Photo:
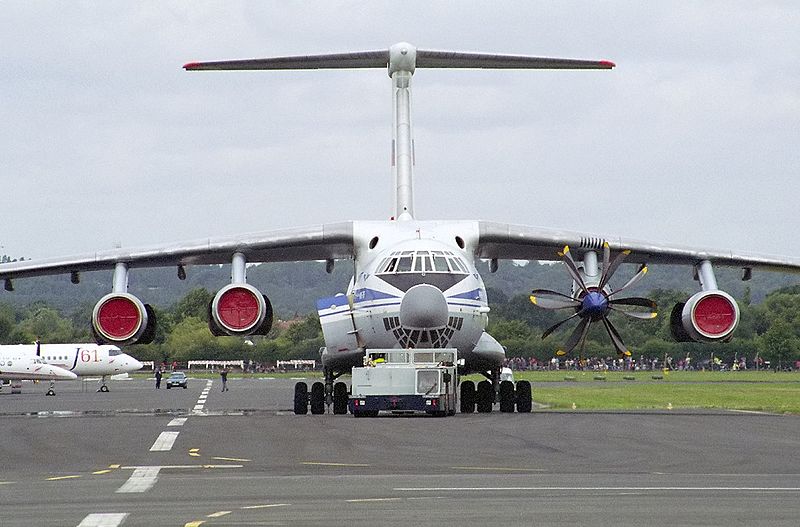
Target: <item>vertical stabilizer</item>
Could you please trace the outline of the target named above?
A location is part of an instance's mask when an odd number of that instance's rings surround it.
[[[503,69],[610,69],[615,66],[612,62],[479,53],[421,50],[408,43],[401,42],[386,50],[331,54],[204,62],[192,62],[184,65],[185,69],[191,71],[216,70],[260,70],[370,68],[388,67],[388,74],[392,80],[394,117],[392,159],[395,201],[395,218],[399,220],[414,219],[413,187],[413,169],[414,159],[411,118],[411,80],[416,68],[480,68]]]

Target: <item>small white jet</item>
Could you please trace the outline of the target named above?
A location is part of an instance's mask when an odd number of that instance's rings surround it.
[[[109,392],[106,381],[109,376],[136,371],[142,368],[142,363],[129,355],[124,353],[116,346],[91,343],[63,344],[49,344],[33,343],[35,344],[8,345],[0,346],[0,354],[10,354],[24,357],[41,359],[43,363],[66,370],[73,375],[70,379],[74,379],[78,377],[101,376],[101,383],[98,392]]]
[[[36,381],[43,380],[52,382],[46,395],[54,395],[53,382],[59,380],[77,380],[77,374],[57,366],[45,363],[42,359],[23,350],[16,346],[0,346],[0,389],[4,385],[10,385],[13,393],[19,393],[19,384],[11,381],[32,380]]]

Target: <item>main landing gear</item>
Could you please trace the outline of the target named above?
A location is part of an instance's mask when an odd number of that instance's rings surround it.
[[[308,413],[309,407],[313,416],[326,413],[326,408],[332,405],[334,414],[346,414],[348,410],[348,389],[346,383],[334,381],[342,374],[329,369],[324,369],[324,383],[319,381],[312,383],[310,393],[307,384],[302,381],[296,383],[294,397],[294,413],[298,415],[304,415]]]
[[[55,382],[56,381],[50,381],[49,389],[48,390],[45,395],[48,396],[55,396],[56,394],[54,390]]]
[[[97,390],[97,392],[105,392],[103,393],[109,392],[109,389],[106,383],[107,378],[108,377],[104,375],[101,379],[101,384]]]
[[[476,409],[480,413],[488,413],[492,411],[494,402],[499,402],[499,410],[504,413],[510,413],[516,411],[520,413],[529,413],[532,409],[532,394],[530,382],[525,380],[514,382],[507,380],[499,382],[499,371],[494,371],[483,374],[489,379],[478,382],[477,389],[475,383],[469,380],[461,382],[460,389],[460,413],[473,413]]]

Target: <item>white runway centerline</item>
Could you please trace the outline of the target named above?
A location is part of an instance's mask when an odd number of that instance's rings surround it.
[[[123,486],[116,491],[118,493],[143,493],[153,487],[157,480],[161,467],[156,466],[154,467],[140,467],[135,469],[133,473]]]
[[[183,426],[187,420],[187,418],[185,417],[181,417],[179,418],[175,418],[169,422],[167,426]]]
[[[123,522],[128,515],[128,513],[93,513],[86,516],[77,527],[117,527]]]
[[[150,450],[151,451],[168,451],[172,449],[173,445],[177,438],[180,432],[165,432],[167,431],[161,433],[154,443]]]

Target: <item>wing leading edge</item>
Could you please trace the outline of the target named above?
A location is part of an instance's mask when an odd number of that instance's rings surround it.
[[[608,237],[519,225],[483,221],[479,221],[479,237],[475,255],[481,258],[491,259],[546,260],[558,260],[557,253],[566,245],[578,253],[589,250],[601,250],[603,242],[608,242],[613,251],[631,250],[628,262],[656,264],[696,265],[706,260],[713,264],[731,267],[754,268],[779,272],[800,273],[800,258],[794,258],[691,247],[662,244],[616,237]]]
[[[336,223],[256,233],[237,236],[213,238],[139,249],[120,249],[67,257],[42,260],[29,260],[0,264],[0,280],[38,276],[111,269],[118,263],[127,263],[129,268],[161,267],[183,265],[229,264],[234,253],[242,253],[250,263],[339,259],[353,257],[354,251],[353,222]]]

